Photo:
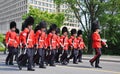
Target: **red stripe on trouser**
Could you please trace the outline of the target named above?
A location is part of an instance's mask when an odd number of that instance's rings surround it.
[[[96,56],[95,54],[94,58],[91,59],[90,62],[94,62],[101,54],[99,49],[95,49],[96,53]]]

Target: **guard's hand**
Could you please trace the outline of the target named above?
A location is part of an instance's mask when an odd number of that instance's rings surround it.
[[[106,43],[105,47],[108,48],[108,45]]]
[[[72,49],[75,47],[71,46],[71,50]]]

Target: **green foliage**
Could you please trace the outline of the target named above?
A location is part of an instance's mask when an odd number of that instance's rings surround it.
[[[4,37],[5,38],[3,34],[0,34],[0,42],[3,42]]]
[[[23,16],[23,20],[25,20],[25,18],[29,16],[33,16],[34,20],[35,18],[35,23],[33,27],[34,28],[38,23],[39,25],[39,22],[43,20],[46,21],[48,25],[52,25],[50,24],[54,23],[59,27],[61,27],[63,24],[64,20],[65,16],[64,18],[64,13],[48,13],[46,10],[45,12],[40,10],[36,8],[34,8],[31,6],[30,5],[29,11],[30,12],[24,15]]]
[[[5,49],[5,45],[4,47],[3,41],[5,38],[6,37],[2,34],[0,34],[0,51],[4,51]]]

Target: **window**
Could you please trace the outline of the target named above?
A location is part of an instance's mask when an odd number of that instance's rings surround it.
[[[33,0],[29,0],[31,4],[32,2],[33,4]]]
[[[46,3],[46,7],[48,7],[48,3]]]
[[[34,4],[37,4],[37,1],[34,1]]]
[[[43,1],[42,6],[44,6],[44,2]]]
[[[41,2],[38,2],[39,5],[41,5]]]

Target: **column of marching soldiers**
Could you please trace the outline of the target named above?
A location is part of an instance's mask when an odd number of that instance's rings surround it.
[[[9,51],[7,58],[6,56],[5,64],[8,65],[14,65],[13,62],[14,59],[17,62],[18,66],[19,69],[22,70],[22,67],[27,66],[27,70],[30,71],[34,71],[33,66],[34,68],[37,64],[39,67],[40,68],[46,68],[46,66],[55,66],[55,62],[63,64],[61,65],[66,65],[70,62],[68,61],[73,58],[73,64],[78,64],[78,62],[82,62],[82,51],[87,48],[86,47],[83,40],[82,35],[82,31],[80,30],[76,31],[76,29],[72,29],[70,38],[68,38],[69,33],[67,27],[63,27],[62,30],[62,34],[60,37],[60,29],[55,25],[57,24],[51,24],[48,30],[46,29],[47,27],[47,25],[45,21],[41,21],[35,28],[36,29],[32,30],[32,27],[34,23],[34,21],[33,17],[29,16],[30,17],[26,18],[22,26],[22,30],[19,35],[19,31],[16,27],[16,22],[14,21],[13,20],[10,24],[10,29],[6,34],[5,40],[6,44],[7,49],[8,47],[8,53]],[[96,55],[96,57],[90,60],[90,63],[93,67],[93,62],[97,59],[98,59],[96,62],[97,64],[95,65],[98,65],[99,60],[98,57],[100,58],[101,53],[100,55]]]

